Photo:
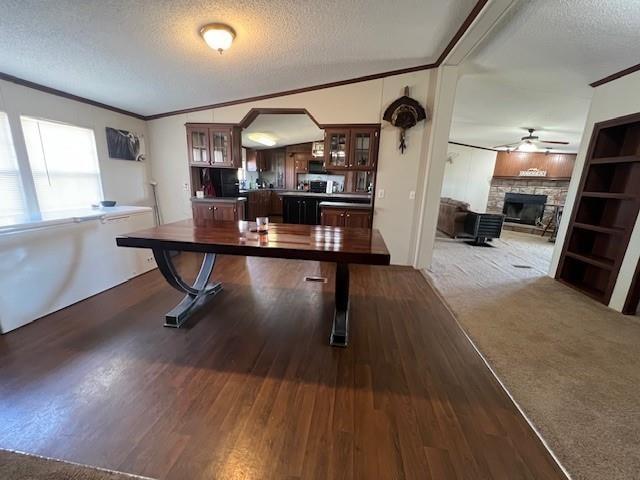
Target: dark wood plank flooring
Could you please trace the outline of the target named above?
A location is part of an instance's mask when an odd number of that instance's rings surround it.
[[[334,265],[310,262],[221,256],[213,273],[226,289],[212,300],[208,311],[195,317],[186,330],[163,329],[163,316],[181,297],[154,271],[58,312],[0,338],[0,446],[153,477],[172,479],[318,479],[475,479],[541,479],[565,477],[464,336],[449,313],[418,272],[408,268],[356,266],[351,269],[351,344],[346,350],[327,346],[331,323]],[[182,254],[179,262],[181,269],[194,273],[199,259],[195,254]],[[329,276],[328,285],[302,282],[304,275]]]

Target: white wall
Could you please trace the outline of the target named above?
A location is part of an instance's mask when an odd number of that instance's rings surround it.
[[[481,213],[486,212],[487,203],[496,160],[497,152],[464,146],[449,144],[448,153],[448,159],[446,164],[441,196],[463,201],[470,205],[471,210]]]
[[[243,104],[162,118],[148,122],[149,144],[150,153],[153,158],[152,168],[154,178],[158,181],[159,202],[165,221],[174,221],[190,217],[189,188],[186,137],[184,124],[188,122],[221,122],[238,123],[251,108],[272,107],[306,108],[319,123],[382,123],[379,151],[377,189],[385,192],[384,198],[375,198],[374,227],[380,230],[391,253],[392,264],[411,264],[415,240],[416,200],[409,197],[410,192],[420,189],[419,169],[424,159],[425,121],[408,131],[407,140],[408,149],[401,155],[398,149],[399,131],[382,120],[384,109],[394,100],[403,94],[403,87],[409,86],[411,96],[425,106],[432,70],[412,73]]]
[[[569,221],[573,208],[581,175],[583,170],[587,151],[595,123],[634,113],[640,112],[640,72],[636,72],[609,83],[596,87],[590,109],[569,187],[566,205],[557,238],[551,263],[549,275],[553,277],[556,273],[562,249],[566,236]],[[637,220],[625,255],[609,305],[613,309],[621,311],[629,289],[636,266],[640,257],[640,221]]]
[[[103,221],[97,220],[24,232],[0,235],[0,331],[5,332],[118,284],[154,266],[148,251],[116,248],[114,236],[153,225],[152,212],[148,212]],[[142,120],[0,80],[0,110],[8,114],[19,165],[29,165],[20,123],[21,115],[58,121],[94,129],[103,188],[104,197],[125,205],[150,205],[150,158],[141,163],[108,158],[105,130],[106,126],[138,132],[147,137],[146,123]]]
[[[136,162],[109,158],[106,140],[105,127],[110,127],[137,132],[147,137],[146,122],[135,118],[53,95],[5,81],[0,80],[0,110],[8,113],[17,156],[20,163],[28,162],[20,125],[19,117],[23,115],[58,121],[93,129],[95,133],[97,150],[105,199],[116,200],[119,204],[132,205],[150,205],[150,160]]]

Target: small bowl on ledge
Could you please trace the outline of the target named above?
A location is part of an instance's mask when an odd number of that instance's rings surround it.
[[[103,200],[105,201],[101,201],[100,203],[102,207],[113,207],[116,205],[116,201],[108,200]]]

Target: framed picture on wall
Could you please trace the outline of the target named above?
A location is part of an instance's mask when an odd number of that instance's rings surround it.
[[[145,156],[144,140],[142,136],[138,134],[124,130],[117,129],[106,127],[106,132],[108,151],[110,158],[138,161],[144,160]]]

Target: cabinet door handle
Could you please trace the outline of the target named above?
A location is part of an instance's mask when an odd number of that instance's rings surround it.
[[[346,216],[349,217],[350,217],[350,214],[347,213]]]
[[[340,216],[343,217],[344,217],[344,213],[341,213]]]
[[[214,210],[217,210],[218,208],[219,207],[214,207]]]
[[[213,210],[213,207],[209,206],[211,207],[208,207],[209,212],[210,211]]]

